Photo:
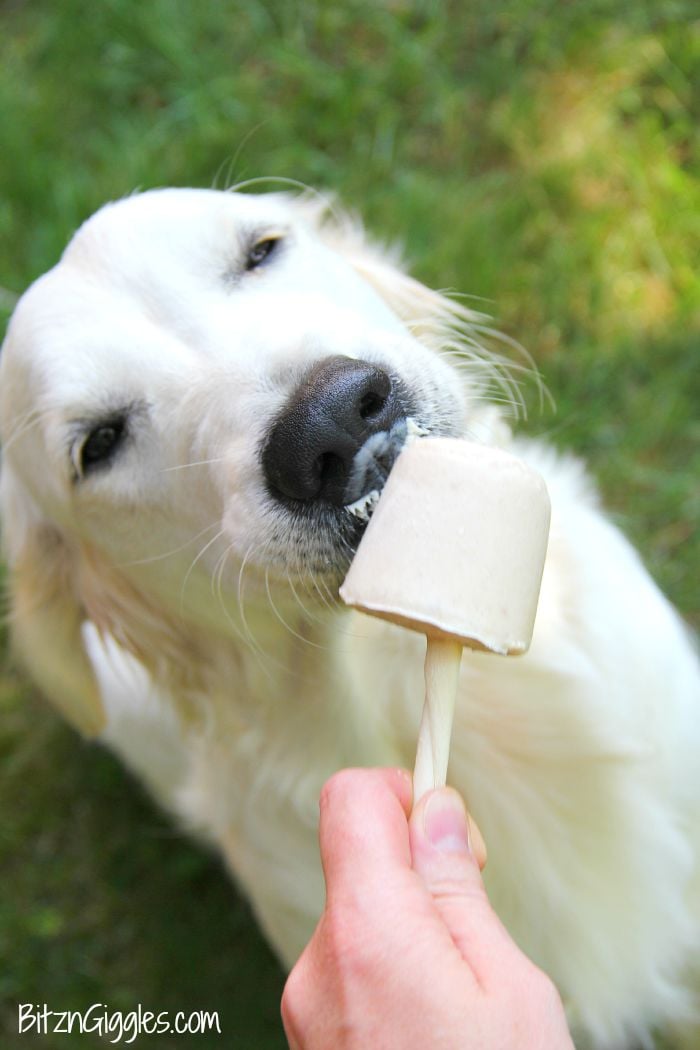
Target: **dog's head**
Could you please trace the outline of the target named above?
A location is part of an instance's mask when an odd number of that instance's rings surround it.
[[[484,400],[491,367],[469,338],[470,313],[404,275],[387,254],[369,246],[359,227],[308,198],[192,190],[147,192],[103,208],[77,232],[58,265],[28,290],[11,321],[0,364],[0,435],[4,450],[1,494],[6,548],[17,581],[16,608],[47,608],[58,598],[100,620],[100,598],[86,599],[87,579],[115,572],[171,611],[183,601],[184,583],[204,618],[212,580],[235,591],[242,566],[288,582],[319,573],[334,586],[340,580],[364,527],[368,511],[408,433],[463,434],[484,427]],[[443,351],[462,352],[459,374]]]

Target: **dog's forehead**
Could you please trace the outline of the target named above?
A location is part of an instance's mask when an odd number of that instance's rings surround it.
[[[4,356],[6,364],[21,355],[24,365],[30,365],[22,349],[31,345],[33,362],[44,371],[53,371],[51,363],[60,360],[63,368],[78,357],[83,342],[89,353],[121,332],[122,345],[127,345],[130,324],[142,326],[148,318],[156,327],[161,316],[177,317],[195,298],[195,280],[202,279],[213,292],[240,251],[242,238],[273,231],[281,232],[294,221],[294,204],[280,194],[256,196],[204,190],[169,189],[147,192],[101,207],[74,235],[57,265],[37,280],[22,296],[9,325]],[[64,354],[66,340],[72,344],[73,354]]]
[[[278,194],[256,196],[209,190],[165,189],[146,192],[104,206],[82,225],[65,250],[62,261],[89,271],[94,278],[101,276],[112,281],[121,273],[132,276],[138,273],[140,259],[151,274],[171,275],[174,268],[181,267],[184,272],[224,266],[228,255],[232,261],[252,235],[285,231],[299,214],[292,201]]]
[[[312,354],[326,332],[333,332],[337,351],[350,353],[366,343],[369,324],[389,340],[404,331],[384,301],[325,236],[313,238],[321,209],[283,194],[252,195],[208,190],[167,189],[143,193],[103,207],[79,229],[57,265],[25,292],[11,321],[0,365],[6,397],[0,392],[0,417],[14,416],[39,401],[74,414],[108,387],[125,399],[137,387],[183,385],[207,362],[198,382],[238,367],[242,376],[258,376],[263,359],[269,369],[295,355]],[[246,256],[256,239],[289,234],[295,251],[281,253],[279,262],[244,281]]]
[[[202,189],[165,188],[140,193],[105,204],[84,223],[76,236],[95,230],[108,230],[110,226],[121,227],[125,224],[152,232],[164,227],[187,228],[191,234],[193,228],[202,229],[202,224],[216,226],[222,222],[228,225],[253,221],[263,221],[267,218],[290,219],[295,211],[294,199],[288,195],[279,193],[253,194]]]

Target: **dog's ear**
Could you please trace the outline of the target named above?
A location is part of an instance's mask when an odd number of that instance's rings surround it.
[[[10,627],[14,647],[42,691],[81,734],[88,737],[96,736],[104,727],[105,717],[97,683],[83,644],[81,631],[85,616],[77,591],[75,556],[64,540],[59,530],[33,514],[22,496],[21,489],[6,468],[3,472],[2,497],[4,546],[9,565]]]
[[[103,640],[110,639],[123,653],[133,657],[150,679],[169,699],[183,725],[203,727],[208,714],[201,703],[201,697],[213,695],[210,687],[211,655],[209,632],[186,620],[180,615],[164,610],[159,602],[154,601],[96,548],[84,543],[80,548],[79,589],[86,616]]]

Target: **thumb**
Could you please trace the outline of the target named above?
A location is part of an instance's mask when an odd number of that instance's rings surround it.
[[[457,792],[448,787],[427,793],[414,808],[409,821],[410,844],[413,869],[421,878],[433,898],[434,903],[456,946],[477,975],[485,976],[503,959],[503,950],[512,951],[514,946],[490,905],[480,872],[485,856],[485,848],[476,824],[469,819],[463,801]]]

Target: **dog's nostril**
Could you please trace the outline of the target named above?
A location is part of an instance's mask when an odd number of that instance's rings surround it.
[[[399,394],[388,372],[370,363],[341,356],[323,359],[310,370],[271,429],[262,452],[262,465],[268,485],[273,494],[298,501],[320,500],[339,507],[344,505],[347,485],[356,455],[369,438],[390,429],[406,413]]]
[[[364,420],[368,420],[378,415],[385,406],[387,398],[375,392],[370,391],[361,398],[358,408],[360,417]]]
[[[329,487],[334,486],[343,481],[346,473],[345,467],[342,459],[336,454],[331,452],[322,454],[318,459],[317,464],[317,472],[319,481],[320,491],[328,490]]]

